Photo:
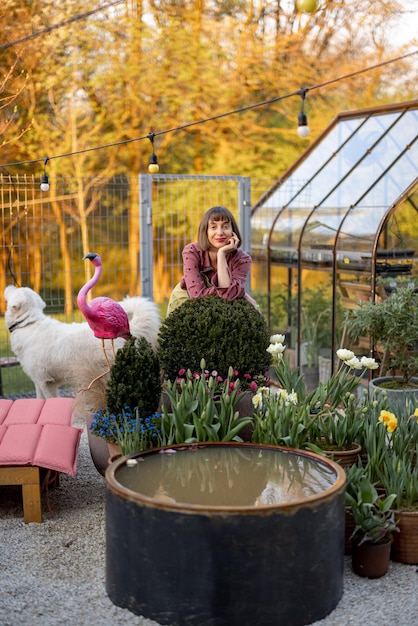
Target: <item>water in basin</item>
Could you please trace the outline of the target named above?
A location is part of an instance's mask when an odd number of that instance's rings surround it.
[[[244,447],[235,447],[227,448],[214,445],[194,449],[176,450],[176,452],[154,453],[137,457],[137,463],[131,466],[124,464],[116,471],[117,481],[124,487],[146,497],[168,504],[218,507],[255,507],[285,504],[299,501],[322,493],[334,484],[337,478],[336,473],[327,464],[308,456],[276,449]]]

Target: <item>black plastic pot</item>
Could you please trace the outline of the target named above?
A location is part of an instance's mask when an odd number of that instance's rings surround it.
[[[230,485],[232,480],[230,504],[217,504],[214,494],[219,474],[203,478],[209,504],[181,503],[179,495],[173,499],[170,484],[175,472],[169,470],[162,489],[153,498],[124,486],[120,481],[129,471],[126,457],[115,462],[106,471],[107,500],[106,507],[106,589],[112,603],[165,625],[178,626],[302,626],[323,618],[338,604],[343,591],[344,547],[344,506],[345,472],[336,463],[309,452],[247,443],[216,444],[173,447],[177,454],[187,455],[194,462],[196,448],[206,450],[214,447],[239,450],[240,458],[258,455],[254,490],[261,490],[256,506],[241,505],[241,497],[245,498],[247,486],[235,471],[229,472],[225,464],[217,462]],[[306,472],[291,501],[266,504],[273,486],[280,492],[284,475],[281,468],[273,479],[264,471],[262,459],[272,452],[276,455],[279,469],[283,459],[291,469],[285,489],[289,492],[294,489],[294,469],[305,472],[306,466],[329,478],[328,486],[317,493],[302,496],[313,482]],[[149,462],[164,463],[169,469],[168,455],[153,451],[130,456],[138,462],[135,470],[145,485]],[[181,473],[181,482],[198,480],[200,472]],[[155,481],[156,487],[162,480],[159,476]]]

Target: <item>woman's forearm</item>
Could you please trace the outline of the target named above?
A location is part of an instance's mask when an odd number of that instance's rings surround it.
[[[228,288],[231,284],[231,278],[225,254],[222,248],[218,250],[217,259],[217,267],[218,287],[224,288]]]

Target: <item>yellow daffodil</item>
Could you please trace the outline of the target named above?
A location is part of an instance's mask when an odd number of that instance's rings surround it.
[[[393,433],[397,427],[397,423],[398,421],[396,417],[394,417],[394,418],[387,422],[386,426],[387,428],[387,432],[389,433]]]
[[[286,401],[286,403],[287,407],[289,404],[297,405],[297,394],[292,388],[292,392],[287,394]]]
[[[382,410],[379,416],[378,421],[378,422],[383,423],[386,427],[388,433],[393,433],[397,427],[398,420],[394,414],[386,410]]]
[[[263,397],[261,393],[256,393],[252,398],[252,402],[253,406],[257,409],[257,408],[262,409]]]
[[[382,422],[386,425],[392,420],[395,419],[396,421],[396,416],[392,413],[386,410],[382,410],[377,421]]]

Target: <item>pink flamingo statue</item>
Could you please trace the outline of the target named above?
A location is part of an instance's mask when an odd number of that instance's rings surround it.
[[[80,290],[77,297],[77,304],[80,310],[93,332],[95,337],[100,338],[102,342],[103,351],[109,368],[102,374],[93,379],[89,385],[88,390],[94,382],[106,374],[110,371],[111,366],[107,352],[111,350],[114,359],[115,354],[114,345],[114,339],[121,337],[125,339],[131,339],[131,334],[129,324],[129,320],[127,314],[121,305],[110,298],[106,297],[96,297],[88,304],[86,298],[87,294],[98,282],[102,272],[102,264],[101,257],[95,253],[87,253],[82,260],[89,259],[95,268],[94,275]],[[110,348],[105,345],[105,339],[110,339],[111,343]]]

